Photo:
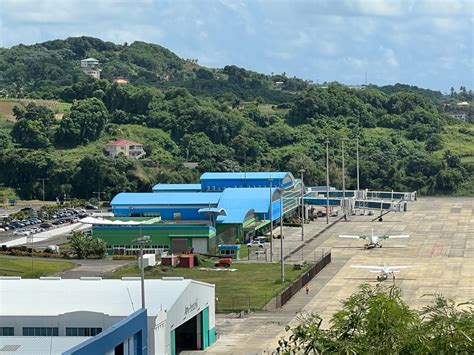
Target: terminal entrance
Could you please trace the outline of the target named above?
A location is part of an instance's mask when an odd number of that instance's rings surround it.
[[[175,344],[176,354],[178,354],[182,351],[189,350],[202,350],[202,313],[200,313],[195,316],[186,322],[175,329]]]

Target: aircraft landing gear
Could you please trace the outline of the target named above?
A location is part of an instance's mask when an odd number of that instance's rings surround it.
[[[383,275],[379,275],[377,276],[377,280],[380,282],[385,281],[387,279],[387,275],[385,274],[381,274]]]

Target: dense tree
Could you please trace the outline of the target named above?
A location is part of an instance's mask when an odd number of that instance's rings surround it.
[[[82,259],[86,258],[91,255],[103,257],[106,251],[106,245],[105,241],[99,238],[92,238],[79,231],[73,231],[68,238],[72,250],[78,259]]]
[[[55,141],[59,146],[72,147],[90,142],[96,140],[99,136],[108,118],[108,112],[103,103],[97,97],[78,101],[76,101],[72,106],[69,113],[63,118],[56,134]]]
[[[11,135],[14,141],[22,146],[22,147],[27,148],[35,149],[48,147],[51,143],[49,139],[49,133],[48,128],[42,121],[38,120],[30,120],[23,118],[16,122],[11,132]]]
[[[473,349],[472,340],[474,333],[474,329],[472,325],[474,321],[474,303],[469,303],[462,308],[457,307],[454,303],[438,295],[433,304],[426,307],[421,311],[416,311],[409,308],[402,298],[400,288],[394,285],[386,287],[379,284],[375,287],[371,287],[366,284],[342,303],[342,308],[334,313],[331,320],[331,327],[327,329],[322,329],[322,318],[315,314],[303,314],[299,316],[299,324],[292,329],[289,337],[280,339],[277,353],[284,354],[330,354],[334,353],[345,354],[388,354],[471,353]],[[287,325],[286,330],[291,330]]]

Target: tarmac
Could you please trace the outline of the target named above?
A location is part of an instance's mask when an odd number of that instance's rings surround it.
[[[395,282],[402,290],[404,299],[412,308],[419,309],[433,301],[433,295],[439,293],[460,303],[474,298],[474,198],[434,197],[423,197],[409,204],[408,211],[403,213],[390,213],[383,217],[383,222],[371,221],[376,216],[349,216],[348,221],[340,221],[305,245],[303,251],[292,254],[292,261],[299,259],[312,260],[324,250],[332,251],[332,262],[309,283],[310,290],[308,295],[302,290],[280,310],[262,311],[240,317],[229,315],[216,314],[217,342],[204,352],[210,354],[266,354],[274,352],[281,337],[290,335],[284,329],[286,325],[296,326],[298,312],[317,313],[323,318],[323,327],[329,327],[331,315],[341,307],[341,301],[349,297],[362,283],[377,284],[376,274],[365,270],[351,268],[351,265],[408,265],[413,266],[396,274],[395,280],[389,279],[385,283]],[[338,238],[338,234],[370,234],[373,227],[375,234],[410,234],[410,238],[382,241],[383,248],[364,249],[364,241]],[[301,246],[301,229],[285,227],[284,254]],[[305,226],[305,241],[327,226],[324,218]],[[279,249],[274,249],[274,261],[278,261]]]

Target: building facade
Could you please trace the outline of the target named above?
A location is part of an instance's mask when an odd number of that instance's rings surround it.
[[[204,350],[215,342],[215,285],[179,278],[166,278],[155,280],[145,280],[146,320],[144,330],[139,321],[131,324],[125,320],[141,308],[140,278],[124,278],[120,280],[104,280],[95,277],[83,278],[79,280],[62,280],[56,276],[39,279],[22,279],[18,277],[1,277],[2,303],[0,310],[0,320],[2,332],[7,329],[9,338],[19,337],[18,343],[22,342],[21,337],[47,337],[56,339],[78,337],[84,337],[69,354],[88,354],[78,350],[84,347],[83,341],[96,340],[108,335],[105,340],[94,345],[107,350],[106,354],[113,354],[117,346],[122,350],[121,354],[176,354],[184,350]],[[123,352],[124,347],[135,352]],[[34,303],[30,300],[34,294]],[[117,329],[123,330],[117,333]]]
[[[81,60],[80,65],[81,70],[87,75],[88,75],[96,79],[100,79],[100,74],[101,70],[99,66],[99,64],[100,64],[98,60],[94,58],[89,58]]]
[[[120,140],[118,141],[114,141],[107,144],[105,149],[111,157],[115,157],[120,154],[121,154],[130,159],[139,159],[147,155],[143,148],[142,144],[127,140]]]

